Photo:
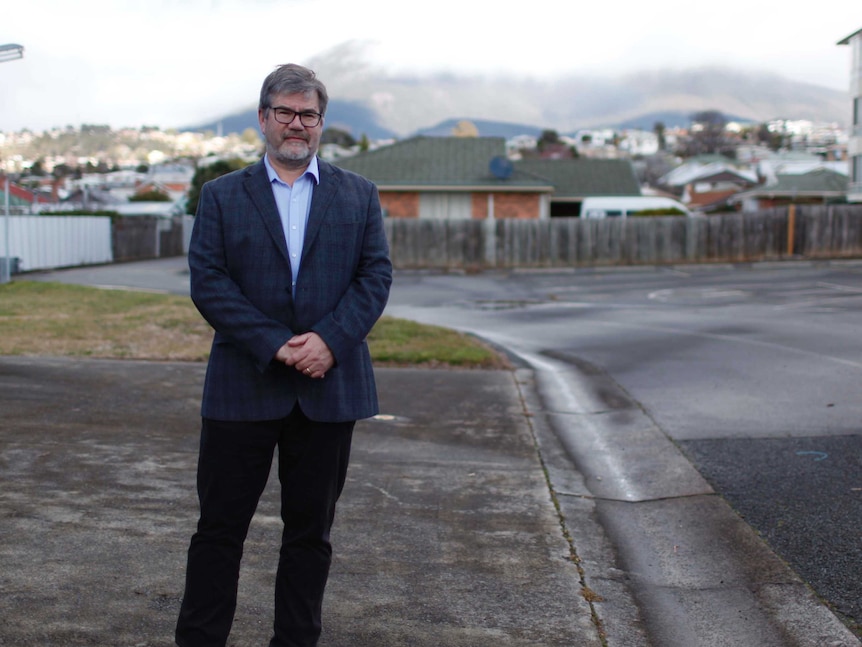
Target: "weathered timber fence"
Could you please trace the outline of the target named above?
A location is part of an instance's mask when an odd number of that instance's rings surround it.
[[[796,258],[817,259],[862,257],[862,205],[840,205],[824,206],[798,205],[757,212],[699,217],[654,217],[594,220],[574,218],[542,220],[447,220],[385,219],[394,266],[401,268],[463,269],[532,268],[765,261]],[[149,259],[186,254],[193,219],[190,215],[167,219],[148,216],[110,218],[102,216],[10,216],[8,252],[19,271]],[[5,226],[0,229],[0,250],[7,250]]]
[[[115,217],[112,228],[112,246],[115,261],[131,261],[183,255],[186,248],[184,243],[185,237],[184,230],[185,222],[181,216],[168,219],[153,216]]]
[[[809,206],[795,205],[756,212],[698,217],[654,217],[594,220],[574,218],[542,220],[501,220],[492,221],[387,219],[385,223],[394,265],[399,268],[484,269],[522,267],[560,267],[761,261],[795,258],[836,258],[862,256],[862,205]]]

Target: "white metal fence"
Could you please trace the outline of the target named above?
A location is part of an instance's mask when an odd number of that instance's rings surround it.
[[[107,216],[3,216],[0,220],[0,259],[8,259],[13,271],[25,271],[106,263],[113,262],[111,218]]]

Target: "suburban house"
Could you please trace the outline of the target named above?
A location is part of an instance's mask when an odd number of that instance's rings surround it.
[[[578,215],[580,200],[591,195],[640,195],[640,189],[629,161],[615,160],[521,160],[513,162],[506,157],[506,141],[500,137],[414,137],[378,149],[335,161],[337,165],[365,176],[377,184],[384,214],[393,218],[445,219],[450,218],[546,219],[551,217]]]
[[[758,184],[758,178],[756,173],[745,169],[739,164],[727,157],[717,154],[700,155],[689,158],[679,165],[675,167],[656,181],[656,186],[661,189],[680,197],[688,185],[710,178],[718,178],[723,176],[727,178],[739,178],[745,182],[752,184]]]
[[[335,164],[371,179],[378,187],[383,211],[386,216],[396,218],[444,219],[449,218],[506,218],[541,219],[550,217],[550,197],[554,187],[545,180],[517,170],[505,156],[505,142],[504,138],[442,137],[415,137],[348,158],[336,160]]]
[[[706,169],[695,176],[684,186],[680,201],[693,211],[707,212],[721,210],[725,207],[730,197],[754,187],[758,184],[756,176],[749,172],[740,171],[732,168]]]
[[[583,199],[589,197],[634,197],[643,195],[632,165],[629,160],[576,158],[574,159],[522,159],[513,163],[517,170],[548,180],[553,185],[554,191],[550,198],[550,217],[576,217],[580,215],[580,209]]]
[[[46,205],[51,203],[57,199],[55,197],[52,201],[52,196],[30,190],[10,181],[4,176],[0,174],[0,205],[8,204],[10,208],[18,212],[28,212],[37,211],[39,205]],[[6,188],[8,185],[8,197],[6,194]]]
[[[843,203],[848,192],[849,179],[847,175],[827,168],[819,168],[803,173],[776,174],[775,179],[753,189],[738,193],[729,199],[730,203],[742,205],[742,211],[753,211],[791,204],[820,204]]]
[[[848,148],[851,163],[850,172],[850,182],[848,187],[847,198],[848,202],[862,202],[862,28],[837,43],[841,45],[850,45],[852,53],[851,66],[850,92],[852,100],[852,107],[851,130]]]

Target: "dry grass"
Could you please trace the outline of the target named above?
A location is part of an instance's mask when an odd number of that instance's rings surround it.
[[[124,290],[108,290],[64,284],[21,280],[0,286],[0,355],[57,356],[175,361],[206,361],[210,348],[212,330],[199,314],[188,297]],[[384,316],[369,336],[369,345],[374,361],[381,365],[456,368],[509,368],[505,357],[476,339],[448,329]]]
[[[187,297],[132,291],[105,290],[54,283],[18,281],[0,286],[0,354],[9,355],[53,356],[191,361],[202,361],[207,358],[212,335],[211,329],[195,309]]]

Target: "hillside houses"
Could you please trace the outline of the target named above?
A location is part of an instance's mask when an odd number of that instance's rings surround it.
[[[111,211],[131,215],[153,215],[170,216],[184,213],[186,200],[195,168],[189,164],[170,163],[151,167],[148,171],[121,170],[104,173],[89,173],[77,178],[71,177],[58,179],[51,176],[23,178],[29,189],[15,183],[10,187],[11,209],[16,213],[37,213],[45,211],[65,211],[76,210]],[[156,193],[166,196],[167,200],[155,202],[139,201],[140,196]],[[2,182],[0,182],[0,202],[4,199]]]
[[[802,153],[749,152],[747,161],[712,154],[676,161],[676,166],[650,183],[639,177],[632,159],[579,156],[556,159],[513,154],[512,142],[499,137],[414,137],[332,160],[336,164],[366,176],[378,185],[383,209],[390,218],[542,219],[579,216],[582,201],[588,197],[663,195],[676,198],[692,211],[706,214],[779,205],[795,199],[822,204],[844,202],[840,178],[848,178],[848,160],[825,160],[820,156]],[[189,164],[171,163],[153,166],[147,173],[132,170],[85,174],[81,178],[57,181],[50,177],[40,179],[41,188],[28,192],[15,191],[12,207],[19,212],[72,209],[110,210],[125,213],[175,215],[183,212],[185,199],[195,169]],[[148,191],[166,194],[170,201],[145,205],[134,200]]]
[[[546,219],[578,217],[585,197],[672,196],[696,213],[708,214],[780,205],[797,199],[820,205],[862,200],[862,29],[840,42],[853,47],[853,129],[848,139],[834,127],[783,119],[761,124],[757,135],[737,124],[727,124],[721,150],[728,155],[677,157],[692,152],[681,144],[695,132],[656,128],[656,132],[603,128],[576,131],[543,148],[537,136],[483,137],[463,128],[460,136],[441,137],[419,136],[398,141],[366,142],[365,151],[325,148],[320,153],[327,160],[368,177],[378,185],[383,209],[392,218]],[[260,150],[252,132],[241,139],[219,138],[218,156],[180,156],[183,133],[147,132],[134,137],[124,132],[120,140],[134,143],[149,163],[164,159],[145,173],[129,169],[110,172],[78,174],[78,178],[32,175],[10,191],[10,207],[19,212],[38,212],[50,209],[98,209],[137,213],[149,211],[136,199],[152,191],[169,196],[168,202],[149,206],[165,216],[182,212],[195,167],[214,159],[253,158]],[[20,178],[29,169],[50,172],[49,163],[66,166],[67,156],[27,158],[19,152],[47,138],[24,132],[12,137],[0,132],[0,168],[15,170]],[[87,156],[87,167],[118,168],[118,160]],[[52,133],[48,140],[75,142],[75,134],[70,130]],[[177,152],[173,159],[163,151]]]
[[[650,185],[641,185],[629,159],[576,158],[564,159],[525,158],[510,160],[506,157],[507,143],[500,137],[416,137],[368,152],[336,160],[338,165],[366,176],[378,185],[383,209],[390,218],[509,218],[538,219],[579,216],[581,204],[586,197],[629,197],[645,195],[673,195],[692,211],[705,214],[784,204],[794,199],[821,204],[845,202],[846,162],[828,162],[817,156],[791,156],[773,155],[745,164],[721,155],[698,156],[684,161]],[[503,164],[504,172],[494,171],[494,163]]]

